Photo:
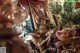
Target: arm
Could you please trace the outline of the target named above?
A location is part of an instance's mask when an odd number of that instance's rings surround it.
[[[39,46],[42,46],[50,37],[49,35],[46,39],[41,42]]]
[[[48,35],[46,39],[41,42],[40,45],[41,46],[47,41],[49,40],[51,35],[53,32],[53,30],[49,30],[45,35]]]

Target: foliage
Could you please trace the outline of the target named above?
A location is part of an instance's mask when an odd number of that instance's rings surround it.
[[[64,2],[64,3],[63,7],[60,7],[62,6],[57,3],[55,4],[51,3],[50,5],[52,14],[59,14],[61,17],[60,23],[61,21],[60,25],[63,27],[72,27],[74,25],[80,25],[80,10],[79,9],[75,9],[75,12],[74,9],[75,4],[72,3],[74,2]],[[63,8],[63,13],[62,11]]]
[[[72,12],[73,10],[73,5],[72,4],[74,3],[70,2],[64,2],[64,6],[63,4],[64,8],[64,11],[68,12]]]
[[[73,23],[77,25],[77,24],[80,25],[80,9],[76,9],[76,12],[73,13],[72,20],[71,19],[72,23]]]
[[[59,14],[62,10],[62,6],[60,4],[56,3],[49,3],[50,8],[51,12],[55,14]]]

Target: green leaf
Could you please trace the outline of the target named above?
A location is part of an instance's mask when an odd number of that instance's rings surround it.
[[[75,0],[66,0],[66,2],[75,2]]]

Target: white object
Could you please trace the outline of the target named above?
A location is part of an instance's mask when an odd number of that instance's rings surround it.
[[[34,39],[33,38],[32,35],[26,35],[24,38],[25,41],[30,40]]]
[[[30,16],[29,14],[26,20],[26,21],[30,20]]]
[[[0,47],[0,53],[6,53],[6,47]]]
[[[24,26],[26,26],[26,22],[25,21],[21,24]]]

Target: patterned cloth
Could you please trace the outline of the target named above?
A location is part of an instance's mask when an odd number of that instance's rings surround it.
[[[34,29],[38,29],[38,27],[39,21],[41,17],[40,16],[40,14],[41,16],[40,11],[43,12],[44,17],[43,15],[42,17],[49,18],[51,23],[53,23],[53,19],[51,14],[48,8],[48,1],[46,0],[43,2],[39,2],[44,0],[37,0],[39,1],[35,0],[37,1],[29,0],[29,5],[32,18]]]

